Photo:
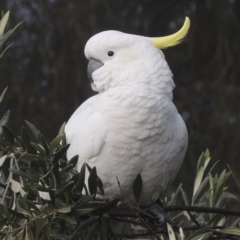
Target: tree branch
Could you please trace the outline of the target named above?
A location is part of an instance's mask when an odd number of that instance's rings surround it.
[[[213,213],[226,215],[239,216],[240,216],[240,211],[238,210],[231,209],[213,208],[206,207],[190,206],[167,206],[169,207],[165,207],[164,210],[165,212],[180,211],[189,211],[196,212]]]

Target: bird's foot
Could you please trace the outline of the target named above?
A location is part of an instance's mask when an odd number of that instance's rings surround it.
[[[162,207],[155,203],[153,203],[147,206],[141,208],[148,213],[149,213],[154,216],[156,217],[156,221],[157,225],[161,227],[165,224],[166,220],[166,216],[164,211]]]
[[[101,196],[103,195],[96,194],[95,198],[96,200],[109,202],[113,200],[113,197],[109,196]]]

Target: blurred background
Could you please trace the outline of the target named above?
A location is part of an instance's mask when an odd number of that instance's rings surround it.
[[[240,171],[240,51],[240,1],[232,0],[183,0],[179,1],[171,0],[55,0],[0,0],[0,9],[5,11],[10,10],[10,20],[8,24],[8,29],[13,28],[17,23],[24,21],[10,38],[5,46],[14,43],[0,61],[0,93],[7,85],[9,89],[1,106],[0,117],[10,108],[11,112],[9,126],[15,134],[19,134],[25,119],[31,122],[41,131],[48,141],[52,140],[57,134],[62,123],[68,120],[71,115],[80,104],[95,93],[91,90],[86,71],[87,62],[83,52],[86,41],[93,35],[99,32],[112,29],[134,34],[154,37],[167,35],[175,32],[182,26],[185,16],[189,16],[191,20],[191,26],[190,31],[183,43],[177,46],[163,51],[174,76],[176,87],[174,91],[174,102],[185,121],[189,132],[189,145],[186,157],[175,183],[183,182],[183,186],[192,188],[196,165],[200,153],[209,148],[212,158],[212,164],[219,160],[216,170],[223,170],[229,164],[238,176]]]

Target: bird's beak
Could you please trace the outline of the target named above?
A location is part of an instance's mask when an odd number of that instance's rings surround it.
[[[87,71],[88,77],[91,82],[93,82],[92,73],[96,70],[104,65],[103,63],[95,59],[90,59],[88,64]]]

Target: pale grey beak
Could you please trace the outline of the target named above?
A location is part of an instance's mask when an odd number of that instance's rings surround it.
[[[93,82],[92,73],[96,70],[104,65],[103,63],[95,59],[90,59],[88,65],[87,70],[87,74],[90,81]]]

